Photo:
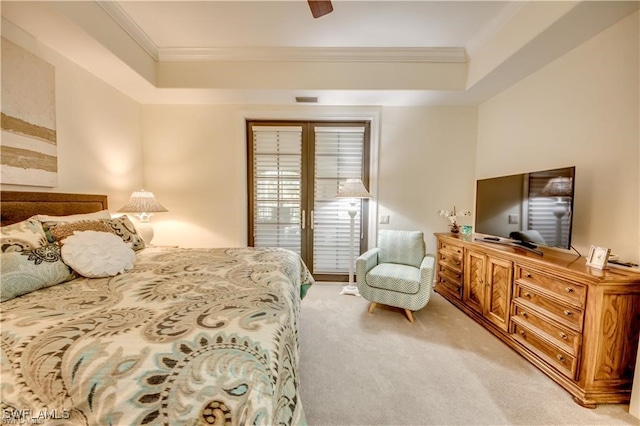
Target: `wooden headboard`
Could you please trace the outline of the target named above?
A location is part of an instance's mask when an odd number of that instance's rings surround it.
[[[19,222],[37,214],[56,215],[66,215],[97,212],[108,208],[107,195],[78,194],[39,192],[0,191],[0,207],[1,225],[3,226]]]

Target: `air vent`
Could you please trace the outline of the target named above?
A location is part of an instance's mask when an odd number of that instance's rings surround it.
[[[318,98],[317,97],[303,96],[296,96],[295,99],[297,103],[316,103],[318,102]]]

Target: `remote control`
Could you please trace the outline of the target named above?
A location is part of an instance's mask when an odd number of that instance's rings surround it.
[[[485,237],[482,239],[486,240],[491,241],[500,241],[500,238],[498,237]]]

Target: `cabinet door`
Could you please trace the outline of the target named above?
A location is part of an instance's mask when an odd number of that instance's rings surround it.
[[[509,312],[512,288],[513,268],[512,262],[488,256],[487,256],[485,265],[486,273],[486,287],[483,314],[486,318],[503,330],[507,331],[509,322]]]
[[[468,307],[482,315],[483,309],[484,291],[485,283],[484,279],[485,275],[485,257],[482,253],[478,253],[470,250],[465,250],[465,256],[463,300]]]

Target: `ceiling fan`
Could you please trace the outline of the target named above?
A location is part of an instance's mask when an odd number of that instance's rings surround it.
[[[317,0],[307,0],[313,17],[318,18],[323,16],[333,11],[333,7],[331,1]]]

